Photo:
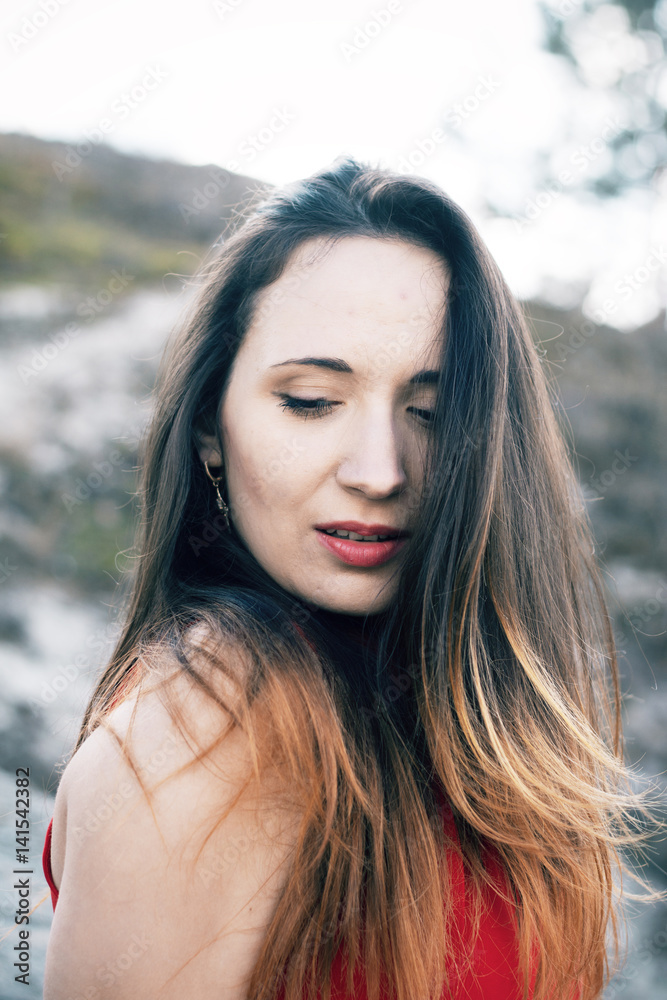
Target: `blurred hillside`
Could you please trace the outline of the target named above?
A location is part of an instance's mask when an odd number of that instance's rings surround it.
[[[626,562],[644,570],[665,571],[667,563],[667,399],[664,376],[667,371],[667,343],[664,311],[648,324],[629,333],[591,322],[577,310],[561,311],[534,302],[523,303],[543,357],[543,363],[556,397],[557,411],[578,470],[583,493],[594,526],[600,554],[605,562]]]
[[[103,144],[48,142],[25,135],[0,135],[0,286],[16,282],[57,283],[70,287],[97,287],[115,269],[125,268],[139,281],[161,280],[167,272],[193,274],[202,255],[221,234],[234,209],[267,187],[259,182],[214,166],[199,167],[120,154]]]

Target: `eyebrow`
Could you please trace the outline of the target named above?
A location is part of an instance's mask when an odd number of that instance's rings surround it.
[[[353,370],[349,364],[341,359],[322,357],[306,357],[290,359],[270,366],[271,369],[290,365],[313,366],[331,370],[340,373],[353,374]],[[441,371],[430,369],[425,369],[412,376],[409,380],[409,384],[425,384],[430,385],[438,383],[441,377]]]

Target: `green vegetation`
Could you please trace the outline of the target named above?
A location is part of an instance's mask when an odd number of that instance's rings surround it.
[[[84,289],[100,286],[114,268],[124,267],[139,282],[157,282],[167,273],[193,274],[202,258],[227,225],[233,207],[262,188],[259,182],[220,171],[212,176],[212,168],[151,161],[118,153],[105,146],[93,148],[89,155],[65,171],[53,167],[66,161],[68,147],[61,143],[46,142],[25,136],[0,135],[0,286],[21,283],[57,284]]]

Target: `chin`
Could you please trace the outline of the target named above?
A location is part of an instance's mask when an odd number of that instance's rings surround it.
[[[395,590],[382,592],[382,595],[373,595],[366,597],[351,597],[347,600],[338,596],[327,599],[321,596],[317,598],[310,596],[309,600],[325,610],[344,614],[361,616],[381,613],[389,607],[395,596]]]

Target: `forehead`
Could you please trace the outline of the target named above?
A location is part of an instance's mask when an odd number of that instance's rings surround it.
[[[407,356],[438,342],[433,338],[442,325],[449,275],[445,262],[433,251],[403,241],[355,236],[341,239],[332,244],[320,238],[308,241],[297,248],[280,278],[259,292],[244,348],[253,350],[258,362],[268,365],[300,353],[313,353],[314,346],[335,349],[342,356],[356,351],[360,357],[366,352],[388,347],[398,338],[407,351],[398,352]]]

